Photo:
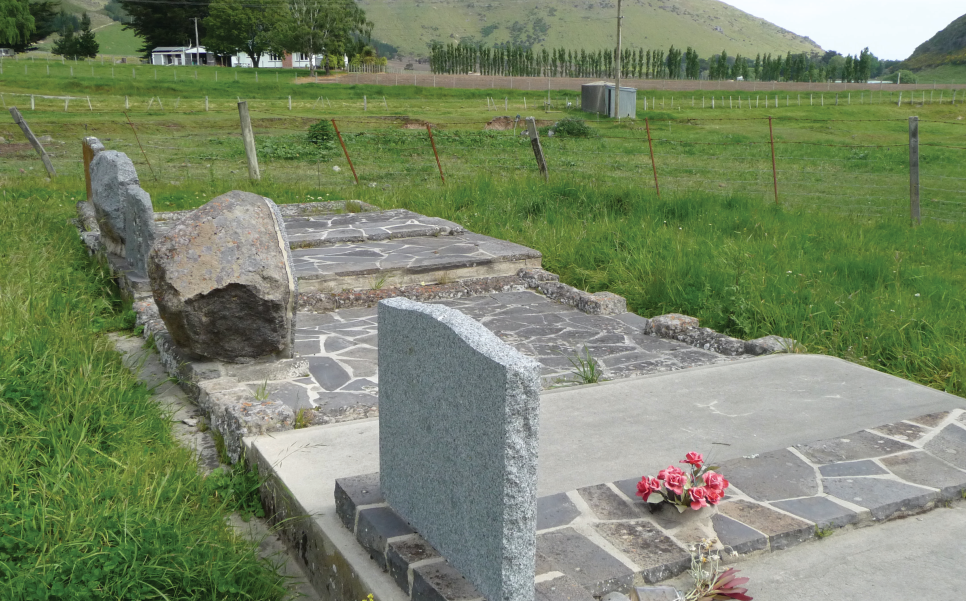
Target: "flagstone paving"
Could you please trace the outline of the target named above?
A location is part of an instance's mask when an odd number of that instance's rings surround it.
[[[531,291],[518,291],[465,298],[433,301],[459,310],[480,322],[507,343],[540,363],[542,384],[546,388],[582,384],[575,372],[575,364],[588,355],[599,364],[602,381],[730,361],[739,359],[642,333],[646,320],[632,313],[610,316],[590,315]],[[296,409],[314,409],[316,424],[374,415],[378,404],[377,343],[377,308],[341,309],[323,314],[299,313],[297,317],[296,354],[308,361],[308,377],[295,378],[289,382],[271,383],[266,391],[270,399],[279,400]],[[249,385],[254,391],[261,383],[250,381]]]

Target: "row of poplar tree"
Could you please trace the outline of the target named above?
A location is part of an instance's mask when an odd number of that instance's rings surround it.
[[[802,53],[796,54],[788,53],[786,57],[759,54],[754,60],[738,55],[730,58],[726,51],[702,60],[691,46],[683,51],[672,46],[667,50],[624,49],[621,53],[621,77],[643,79],[705,79],[716,80],[737,79],[765,81],[866,81],[870,78],[874,57],[866,47],[857,57],[846,56],[843,65],[826,64],[823,55]],[[462,74],[475,73],[498,76],[571,77],[616,77],[617,53],[614,49],[578,50],[560,48],[535,50],[531,47],[505,45],[491,46],[449,43],[445,45],[437,42],[430,47],[430,65],[432,72],[442,74]]]

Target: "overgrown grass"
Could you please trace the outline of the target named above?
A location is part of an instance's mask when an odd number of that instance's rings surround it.
[[[534,247],[544,253],[544,265],[571,285],[592,291],[607,290],[627,297],[631,309],[647,317],[677,311],[698,317],[704,325],[745,339],[774,334],[798,339],[810,352],[830,354],[966,397],[966,239],[959,225],[931,222],[912,229],[906,219],[777,207],[741,196],[720,197],[693,193],[660,198],[637,187],[572,180],[546,183],[534,178],[480,179],[427,193],[422,190],[364,191],[361,198],[384,207],[403,207],[453,220],[472,230]]]
[[[90,263],[67,220],[74,214],[69,190],[52,184],[42,188],[6,188],[0,200],[0,512],[0,599],[280,599],[284,593],[282,578],[256,556],[252,543],[239,542],[224,522],[227,510],[249,509],[237,492],[251,487],[250,477],[236,474],[202,478],[191,453],[173,442],[169,421],[125,367],[104,332],[133,326],[133,314],[123,309],[105,272]]]

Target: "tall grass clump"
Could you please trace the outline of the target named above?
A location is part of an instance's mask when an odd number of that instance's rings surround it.
[[[253,544],[239,541],[226,526],[225,513],[237,504],[223,478],[204,479],[191,452],[174,443],[168,419],[123,364],[104,332],[133,326],[133,313],[124,310],[106,273],[89,261],[69,223],[74,203],[69,191],[54,184],[6,186],[0,201],[0,598],[24,600],[149,599],[280,599],[285,593],[280,575],[256,556]]]
[[[929,222],[912,229],[899,201],[893,214],[878,217],[778,207],[744,196],[699,193],[665,194],[659,199],[651,189],[558,176],[548,185],[533,177],[481,178],[433,190],[403,189],[392,192],[364,191],[363,199],[383,207],[398,206],[454,220],[477,232],[531,246],[543,252],[545,266],[571,285],[592,291],[608,290],[627,297],[630,309],[646,317],[675,311],[699,317],[703,325],[746,339],[772,334],[795,338],[811,352],[834,355],[952,393],[966,396],[966,238],[959,225]]]

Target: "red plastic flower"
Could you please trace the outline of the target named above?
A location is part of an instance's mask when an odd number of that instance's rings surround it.
[[[702,454],[695,452],[688,452],[685,459],[678,463],[686,463],[691,465],[697,468],[699,468],[703,465],[704,459]]]
[[[659,490],[661,485],[659,480],[655,478],[649,478],[646,476],[637,484],[637,495],[641,497],[646,502],[650,494]]]
[[[670,468],[664,471],[664,484],[667,489],[668,490],[673,492],[680,497],[683,493],[684,486],[688,483],[688,479],[684,473],[676,468],[675,467],[673,473]]]
[[[706,472],[703,476],[704,481],[706,486],[722,493],[729,486],[729,482],[721,475],[715,472]]]
[[[704,487],[694,487],[689,490],[689,495],[691,499],[690,508],[696,510],[708,506],[707,499],[708,490]]]
[[[723,492],[715,489],[704,487],[706,499],[710,505],[716,505],[724,496]]]
[[[668,475],[679,475],[683,476],[684,472],[678,468],[674,466],[670,466],[664,470],[662,470],[658,473],[657,478],[659,480],[666,481]]]

